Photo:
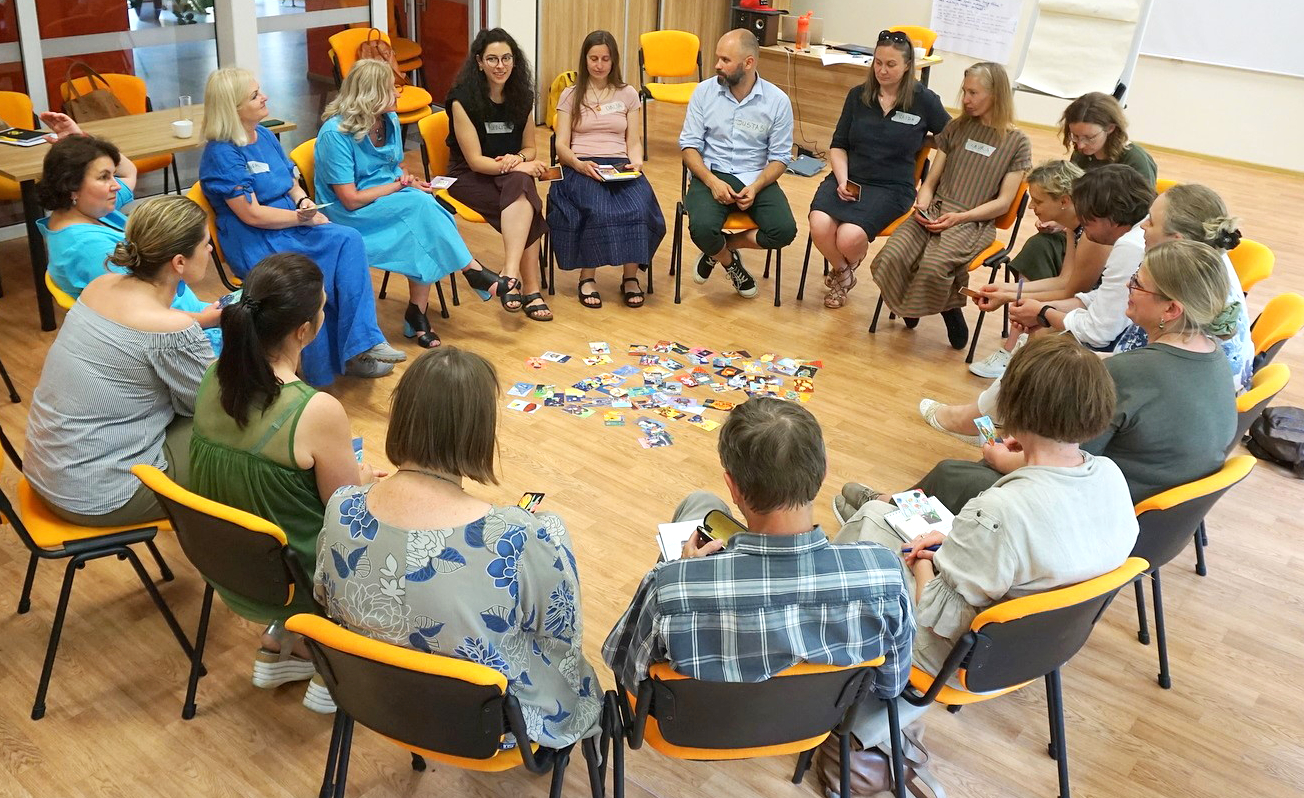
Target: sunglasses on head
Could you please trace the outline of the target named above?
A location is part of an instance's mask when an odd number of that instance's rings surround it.
[[[904,44],[909,44],[910,40],[905,33],[900,31],[882,30],[878,36],[878,43],[882,43],[888,41]]]

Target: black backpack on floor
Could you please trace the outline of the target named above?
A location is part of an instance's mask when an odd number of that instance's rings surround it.
[[[1290,467],[1296,477],[1304,479],[1304,409],[1293,407],[1271,407],[1264,410],[1262,414],[1250,427],[1246,444],[1248,451],[1256,457]]]

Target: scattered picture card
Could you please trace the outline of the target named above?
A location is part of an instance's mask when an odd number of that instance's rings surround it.
[[[537,411],[540,405],[535,402],[518,399],[508,403],[507,408],[510,410],[522,412],[528,414],[532,414]]]
[[[562,407],[564,412],[568,413],[579,418],[586,418],[594,414],[595,411],[590,407],[572,406]]]
[[[541,369],[547,364],[547,361],[540,357],[531,357],[526,359],[526,364],[528,367],[536,370]]]
[[[552,362],[561,363],[568,362],[571,358],[571,356],[558,352],[551,351],[547,351],[542,354],[542,359]]]
[[[624,426],[625,423],[623,414],[622,414],[613,410],[612,411],[608,411],[603,414],[603,422],[605,426]]]
[[[632,356],[635,355],[643,355],[647,353],[650,348],[644,344],[634,344],[630,343],[628,347],[628,354]]]
[[[606,354],[600,354],[584,358],[583,361],[586,365],[592,366],[605,365],[613,362],[612,358]]]
[[[607,342],[596,341],[594,342],[589,342],[589,348],[592,354],[597,355],[610,354],[610,348]]]
[[[515,384],[505,392],[511,396],[524,397],[530,395],[533,391],[535,387],[534,383],[519,382]]]
[[[704,418],[700,415],[693,415],[686,419],[688,423],[694,426],[705,430],[709,432],[714,430],[721,426],[719,422],[709,419]]]

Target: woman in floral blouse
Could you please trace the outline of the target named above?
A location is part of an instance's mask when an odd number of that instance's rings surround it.
[[[578,576],[569,536],[560,518],[550,513],[534,514],[515,506],[491,505],[463,492],[462,479],[494,484],[497,378],[493,367],[479,355],[448,346],[423,353],[404,374],[393,397],[385,454],[398,467],[392,476],[370,486],[340,488],[329,501],[318,546],[316,594],[330,616],[358,633],[408,648],[462,658],[491,667],[508,677],[510,689],[520,702],[531,740],[547,747],[564,747],[590,734],[598,723],[602,692],[594,672],[583,655]]]

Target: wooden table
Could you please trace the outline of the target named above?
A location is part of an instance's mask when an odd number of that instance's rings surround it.
[[[36,223],[45,213],[36,198],[35,185],[41,175],[44,158],[49,150],[48,145],[41,144],[29,147],[0,146],[0,174],[20,184],[41,329],[47,331],[55,329],[53,301],[43,281],[48,261],[45,245]],[[124,156],[133,160],[199,148],[205,143],[199,133],[203,119],[203,106],[193,108],[194,132],[190,138],[180,139],[172,134],[171,123],[179,118],[176,108],[86,123],[81,126],[85,133],[112,141]],[[269,129],[277,135],[296,129],[295,123],[284,122]]]
[[[848,92],[852,88],[863,84],[867,75],[868,63],[847,63],[824,66],[820,56],[806,52],[790,50],[782,44],[760,48],[759,73],[786,92],[792,100],[794,116],[794,139],[797,144],[807,146],[814,142],[818,149],[827,150]],[[930,56],[916,64],[922,82],[926,85],[930,67],[944,62],[941,56]],[[830,48],[827,52],[844,54]]]

